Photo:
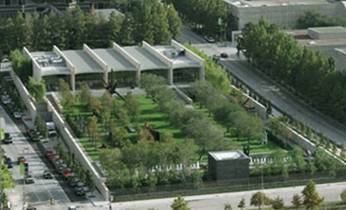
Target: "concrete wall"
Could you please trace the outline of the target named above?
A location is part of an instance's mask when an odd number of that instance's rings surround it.
[[[138,61],[132,56],[127,52],[120,46],[114,42],[113,41],[112,47],[113,45],[113,49],[119,53],[125,58],[133,65],[137,68],[136,69],[140,70],[141,69],[139,61]]]
[[[90,57],[92,57],[95,62],[99,64],[104,71],[105,72],[109,72],[109,69],[107,64],[95,53],[93,51],[88,45],[84,44],[83,45],[83,51],[87,53]]]
[[[173,64],[173,62],[165,56],[162,54],[157,50],[149,44],[147,42],[143,41],[142,44],[143,44],[143,48],[147,50],[149,52],[154,56],[167,65],[171,68],[172,68]]]
[[[50,101],[47,100],[48,110],[52,112],[53,121],[60,134],[65,141],[67,145],[69,150],[74,154],[76,159],[81,163],[84,168],[90,172],[91,177],[94,182],[96,187],[103,197],[105,201],[109,201],[109,190],[105,184],[105,178],[101,177],[92,164],[90,160],[76,140],[68,128],[67,125],[63,119],[56,110],[50,102]]]
[[[58,47],[54,45],[53,48],[53,52],[54,52],[58,55],[60,56],[65,60],[67,68],[72,72],[70,73],[74,73],[75,71],[75,67],[72,63],[62,52]]]
[[[31,96],[29,92],[24,85],[20,79],[14,72],[15,71],[10,71],[10,74],[17,89],[30,115],[30,116],[33,120],[35,119],[37,114],[37,110],[35,106]]]
[[[346,55],[345,50],[335,49],[335,55],[333,57],[335,62],[335,66],[338,72],[339,71],[345,73],[346,73]]]
[[[37,62],[31,55],[29,51],[26,47],[23,47],[23,51],[24,55],[28,57],[32,62],[33,74],[33,78],[37,80],[41,80],[42,78],[42,73],[41,73],[42,71],[40,66]]]
[[[181,90],[176,86],[173,86],[173,87],[177,94],[186,104],[191,105],[193,104],[193,100],[189,97]]]
[[[299,146],[305,150],[310,152],[312,154],[317,149],[316,145],[309,141],[308,139],[301,135],[297,132],[283,123],[280,124],[285,127],[287,129],[288,133],[289,139],[274,131],[271,131],[272,134],[281,140],[285,143],[292,146],[295,144],[299,145]]]

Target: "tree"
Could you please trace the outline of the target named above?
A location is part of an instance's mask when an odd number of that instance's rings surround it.
[[[12,63],[12,67],[14,71],[21,79],[25,84],[29,79],[29,78],[32,74],[32,64],[31,62],[20,50],[16,49],[16,50],[10,52],[9,59],[10,59]]]
[[[342,201],[342,202],[346,203],[346,190],[343,190],[340,195],[340,197]]]
[[[273,209],[278,210],[283,209],[284,205],[283,199],[279,197],[277,197],[273,200],[272,200],[271,204]]]
[[[297,209],[299,209],[302,205],[302,203],[301,196],[297,194],[296,193],[293,197],[291,202],[294,208],[295,207]]]
[[[97,128],[98,130],[98,125],[97,118],[94,116],[92,116],[89,120],[87,127],[88,132],[89,136],[93,142],[95,147],[96,147],[96,141],[98,137],[98,133]]]
[[[173,202],[173,204],[171,206],[172,210],[188,210],[191,208],[188,208],[187,202],[181,197],[177,197]]]
[[[293,164],[294,162],[294,167],[299,171],[305,171],[306,169],[306,163],[304,155],[304,152],[300,147],[294,146],[291,152],[290,151],[292,160]]]
[[[46,88],[45,84],[43,80],[38,81],[30,77],[29,80],[27,87],[31,95],[35,98],[37,102],[42,102],[44,97],[46,93]]]
[[[124,45],[131,45],[135,43],[134,38],[134,21],[133,16],[127,13],[126,12],[125,17],[122,23],[121,28],[119,35],[120,43]]]
[[[48,130],[47,125],[43,118],[42,117],[38,115],[39,116],[36,116],[35,120],[35,124],[36,128],[40,133],[43,137],[47,138],[48,136]]]
[[[258,193],[253,194],[250,201],[250,204],[256,206],[260,210],[263,205],[268,205],[270,204],[270,200],[265,194],[261,192],[256,192]]]
[[[241,209],[242,210],[245,208],[245,200],[246,199],[242,198],[239,203],[237,207]]]
[[[89,86],[88,87],[87,83],[83,82],[80,85],[80,92],[79,96],[80,102],[85,103],[83,104],[88,104],[92,95],[91,96],[91,92]]]
[[[62,98],[61,102],[63,107],[66,109],[72,107],[75,101],[74,100],[74,96],[70,90],[69,84],[64,81],[65,80],[59,79],[59,92]]]
[[[232,210],[232,208],[231,204],[227,203],[225,204],[224,205],[224,210]]]
[[[126,143],[127,137],[127,131],[122,127],[117,126],[113,121],[110,124],[109,141],[111,146],[115,147],[119,147],[119,148],[123,147]]]
[[[119,15],[114,12],[112,12],[110,16],[106,26],[108,31],[107,31],[109,38],[108,36],[108,40],[116,42],[118,42],[121,40],[120,37],[120,33],[123,21],[124,21],[124,17],[121,15]]]
[[[132,122],[134,122],[137,118],[139,114],[140,110],[138,101],[130,92],[126,94],[125,99],[125,103],[124,105],[127,110],[127,112]]]
[[[316,191],[315,183],[313,181],[309,181],[306,186],[303,190],[302,192],[303,196],[303,203],[307,210],[313,210],[318,209],[318,207],[322,204],[324,199],[321,197],[320,196]]]
[[[172,4],[168,4],[170,5],[167,5],[167,17],[168,21],[169,29],[173,38],[175,38],[180,34],[180,30],[182,23],[180,18],[177,12]]]
[[[154,15],[152,20],[152,24],[154,28],[154,44],[167,43],[170,41],[172,35],[171,34],[169,28],[169,22],[168,22],[166,9],[163,5],[159,3],[155,3],[154,6],[153,11],[155,15]]]

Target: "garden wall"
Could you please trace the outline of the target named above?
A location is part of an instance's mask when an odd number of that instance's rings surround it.
[[[297,132],[283,123],[281,123],[286,129],[287,132],[288,130],[287,136],[289,136],[289,138],[285,137],[281,134],[278,133],[274,131],[271,132],[272,134],[289,145],[293,145],[292,142],[298,145],[305,150],[310,152],[310,154],[314,153],[317,148],[317,146],[308,140],[308,139],[301,135]]]
[[[14,71],[10,71],[10,74],[13,81],[26,107],[29,112],[30,116],[33,120],[35,119],[37,114],[37,110],[32,100],[31,101],[31,96],[29,92],[24,85],[20,79],[15,73]]]
[[[104,200],[108,201],[109,199],[109,190],[106,185],[105,182],[105,178],[100,176],[100,175],[96,170],[92,164],[90,160],[85,154],[85,153],[76,140],[73,136],[71,132],[68,128],[67,125],[63,119],[54,107],[49,100],[47,100],[48,110],[52,112],[53,121],[61,136],[65,141],[66,145],[67,145],[69,150],[74,154],[77,159],[82,165],[84,168],[90,172],[92,180],[94,181],[95,186],[99,192],[100,192],[104,199]]]

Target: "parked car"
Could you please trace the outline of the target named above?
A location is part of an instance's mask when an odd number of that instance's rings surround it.
[[[11,137],[10,133],[5,133],[5,137],[3,141],[5,144],[9,144],[13,143],[12,136]]]
[[[228,58],[228,54],[224,52],[223,51],[220,55],[221,58]]]
[[[70,181],[68,182],[69,186],[74,187],[78,184],[77,183],[81,182],[79,181],[81,180],[75,177],[72,178],[68,180]]]
[[[17,119],[21,119],[21,118],[23,115],[23,113],[18,111],[17,111],[13,113],[14,118]]]
[[[215,39],[213,37],[209,36],[204,36],[204,38],[207,42],[211,43],[215,43]]]
[[[25,184],[31,184],[35,183],[35,182],[32,176],[31,175],[27,175],[24,180]]]
[[[80,196],[84,196],[85,194],[85,193],[82,188],[76,188],[74,191],[75,195]]]
[[[31,130],[29,132],[28,130],[28,135],[31,141],[34,142],[39,142],[40,141],[40,137],[39,132]]]
[[[5,164],[6,164],[8,168],[13,168],[12,159],[9,157],[5,156]]]
[[[43,178],[46,179],[53,179],[53,177],[52,173],[49,172],[51,171],[45,170],[43,173]]]
[[[75,206],[70,206],[69,205],[68,210],[77,210],[77,207]]]
[[[56,155],[56,151],[52,149],[48,149],[46,150],[45,151],[45,155],[49,160],[53,160],[53,159]]]

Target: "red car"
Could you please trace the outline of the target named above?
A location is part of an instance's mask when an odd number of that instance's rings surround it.
[[[55,158],[56,154],[55,150],[52,150],[50,149],[45,151],[45,156],[50,160],[56,159]]]
[[[66,168],[64,169],[62,174],[64,178],[68,178],[74,176],[74,174],[71,168]]]

